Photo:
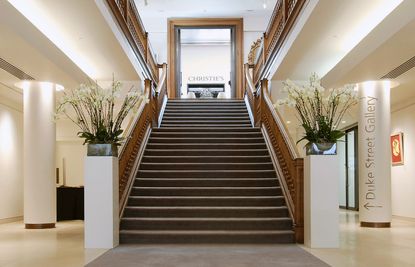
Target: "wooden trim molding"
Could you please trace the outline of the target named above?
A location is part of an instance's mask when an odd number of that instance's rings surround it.
[[[176,82],[175,71],[176,50],[175,29],[177,27],[192,27],[215,26],[228,26],[235,27],[236,57],[236,83],[235,88],[236,98],[242,99],[244,95],[244,91],[242,87],[243,83],[243,18],[238,18],[186,18],[182,19],[168,19],[168,64],[169,68],[168,75],[168,94],[170,98],[174,98],[178,97],[176,94]]]
[[[389,222],[360,222],[361,227],[376,228],[389,228],[391,227],[391,223]]]
[[[46,223],[42,224],[25,224],[25,229],[48,229],[55,228],[55,223]]]

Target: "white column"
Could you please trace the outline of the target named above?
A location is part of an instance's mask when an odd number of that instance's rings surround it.
[[[84,179],[85,187],[85,217],[84,228],[85,248],[112,248],[118,246],[119,242],[119,201],[118,168],[118,158],[106,156],[87,156],[85,160],[85,175]]]
[[[335,248],[339,247],[339,208],[338,191],[340,164],[338,155],[310,155],[305,157],[304,164],[304,244],[309,247],[314,248]]]
[[[31,229],[54,228],[56,221],[56,193],[55,170],[55,158],[56,126],[54,121],[55,103],[55,91],[62,86],[47,82],[24,81],[15,85],[23,88],[24,102],[24,158],[23,162],[24,168],[24,222],[26,228]]]
[[[359,119],[358,123],[359,131],[359,217],[361,226],[368,227],[390,227],[391,217],[391,162],[390,139],[390,91],[391,85],[389,81],[369,81],[358,84],[360,103]]]

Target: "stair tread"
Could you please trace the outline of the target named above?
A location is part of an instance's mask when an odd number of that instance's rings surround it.
[[[282,196],[131,196],[130,194],[129,198],[133,198],[138,199],[142,198],[163,199],[213,199],[268,199],[272,198],[274,199],[278,199],[285,198]]]
[[[133,188],[138,189],[142,189],[167,190],[172,189],[191,190],[217,190],[222,189],[226,190],[231,189],[240,190],[244,189],[245,190],[249,190],[268,189],[279,189],[282,188],[278,186],[258,187],[237,187],[239,186],[232,187],[228,186],[218,187],[217,186],[213,187],[184,187],[180,186],[174,187],[155,187],[151,186],[147,187],[139,186],[133,186]]]
[[[212,162],[204,162],[200,163],[190,162],[175,162],[171,163],[165,162],[143,162],[140,164],[149,165],[256,165],[254,166],[261,165],[268,165],[273,163],[271,162],[225,162],[227,163],[219,162],[218,163]]]
[[[125,217],[127,218],[122,218],[122,220],[135,221],[291,221],[291,218],[287,217],[262,217],[255,218],[233,217],[215,217],[217,218],[209,217],[143,217],[145,218],[139,217]]]
[[[143,170],[139,170],[139,172],[173,172],[171,171],[178,172],[187,172],[185,173],[192,172],[206,172],[210,173],[214,171],[210,170],[150,170],[147,169]],[[244,172],[242,173],[249,172],[268,172],[275,171],[272,169],[262,170],[258,170],[252,169],[254,170],[247,169],[243,169],[245,170],[216,170],[213,172]]]
[[[291,230],[120,230],[120,233],[144,234],[161,234],[182,235],[186,235],[203,234],[208,235],[212,234],[231,235],[242,235],[271,234],[290,234],[295,232]]]
[[[261,128],[252,126],[245,101],[237,99],[220,100],[200,99],[169,99],[166,105],[160,128],[153,128],[149,138],[127,201],[121,221],[120,239],[122,243],[294,243],[293,222],[263,136]]]
[[[156,159],[161,158],[234,158],[238,159],[243,158],[268,158],[271,156],[267,155],[258,155],[246,156],[242,155],[228,156],[208,156],[210,155],[202,156],[175,156],[171,155],[173,156],[142,156],[145,158],[152,158]]]
[[[129,209],[148,209],[152,210],[157,209],[177,209],[190,210],[199,209],[210,210],[214,209],[223,210],[223,209],[227,210],[231,209],[240,210],[263,210],[286,209],[289,207],[285,206],[275,206],[271,207],[267,206],[251,206],[247,207],[233,206],[127,206],[124,208]]]

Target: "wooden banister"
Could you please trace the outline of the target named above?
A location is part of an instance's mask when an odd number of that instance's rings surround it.
[[[124,208],[133,183],[135,174],[138,168],[146,141],[146,139],[149,135],[153,126],[158,128],[167,98],[166,78],[167,76],[167,64],[159,65],[156,60],[149,41],[148,34],[145,29],[135,4],[134,0],[106,0],[107,5],[113,16],[127,40],[142,68],[145,81],[144,80],[145,93],[148,97],[148,101],[143,101],[139,107],[139,111],[134,121],[128,136],[119,156],[119,185],[120,207],[120,216]],[[159,68],[163,68],[160,76]]]
[[[268,90],[268,79],[261,80],[258,87],[255,87],[249,69],[249,65],[245,63],[245,74],[246,88],[245,93],[248,99],[249,106],[252,113],[255,127],[262,127],[265,136],[269,146],[274,163],[276,167],[283,191],[287,201],[287,205],[294,222],[294,227],[297,243],[303,243],[304,233],[304,225],[303,227],[304,218],[303,209],[304,205],[303,200],[304,196],[303,191],[303,159],[299,155],[295,145],[279,113],[274,107],[270,98]]]
[[[159,82],[157,85],[157,87],[153,87],[152,90],[151,100],[152,106],[152,126],[154,127],[158,127],[160,126],[161,118],[163,114],[165,105],[167,100],[167,64],[165,63],[161,65],[162,71]]]
[[[250,56],[250,64],[245,64],[245,91],[253,120],[253,124],[257,127],[261,127],[267,142],[287,203],[289,210],[294,222],[294,229],[297,243],[304,243],[304,194],[303,190],[304,186],[303,159],[299,157],[296,145],[293,141],[280,114],[274,107],[269,94],[268,86],[267,73],[299,14],[306,0],[278,0],[275,7],[266,31],[261,39],[257,40],[252,46]]]
[[[303,190],[304,184],[303,163],[303,159],[299,157],[296,147],[288,132],[282,119],[278,113],[274,108],[268,92],[268,88],[264,87],[262,90],[261,117],[261,121],[264,129],[265,129],[277,163],[282,187],[286,197],[288,206],[293,217],[296,237],[296,241],[299,243],[303,243],[304,233],[304,216],[303,212],[304,202],[304,195]]]
[[[135,122],[119,156],[119,185],[120,207],[120,216],[121,216],[127,201],[128,196],[134,181],[136,172],[140,163],[142,155],[144,151],[144,146],[150,133],[152,128],[158,127],[167,99],[166,75],[167,69],[167,64],[165,63],[159,66],[163,69],[160,81],[155,88],[155,82],[149,79],[144,80],[144,93],[148,98],[149,101],[142,101],[139,107]]]
[[[150,104],[146,101],[142,101],[132,130],[129,136],[127,137],[126,142],[119,156],[119,181],[120,215],[121,215],[125,206],[129,192],[134,180],[134,176],[139,164],[140,157],[140,153],[142,153],[142,148],[146,141],[146,137],[149,134],[151,125],[151,111]],[[149,97],[151,90],[151,81],[147,79],[145,82],[145,94]]]
[[[115,19],[118,23],[123,33],[127,39],[133,51],[143,68],[145,78],[152,80],[154,83],[158,83],[159,74],[158,73],[157,61],[156,61],[149,42],[148,34],[145,29],[138,11],[135,4],[134,0],[106,0],[107,4]]]
[[[267,29],[262,38],[255,42],[252,46],[249,59],[255,59],[255,61],[245,65],[245,91],[253,118],[255,127],[261,127],[266,138],[281,184],[282,189],[287,201],[287,205],[294,222],[294,227],[296,240],[299,244],[304,242],[304,163],[302,158],[300,158],[296,146],[291,137],[279,112],[274,108],[269,94],[268,87],[267,73],[299,14],[306,0],[278,0],[276,4]],[[253,62],[253,68],[249,67]]]

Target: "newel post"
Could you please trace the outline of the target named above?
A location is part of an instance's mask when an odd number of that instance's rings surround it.
[[[145,88],[145,92],[148,92],[148,95],[150,103],[150,112],[151,124],[153,128],[158,126],[158,118],[157,113],[158,107],[157,94],[153,88],[153,82],[149,79],[145,79],[145,84],[144,82]]]
[[[295,237],[297,243],[304,243],[304,162],[303,158],[297,158],[295,161],[295,200],[294,198],[295,204]]]

